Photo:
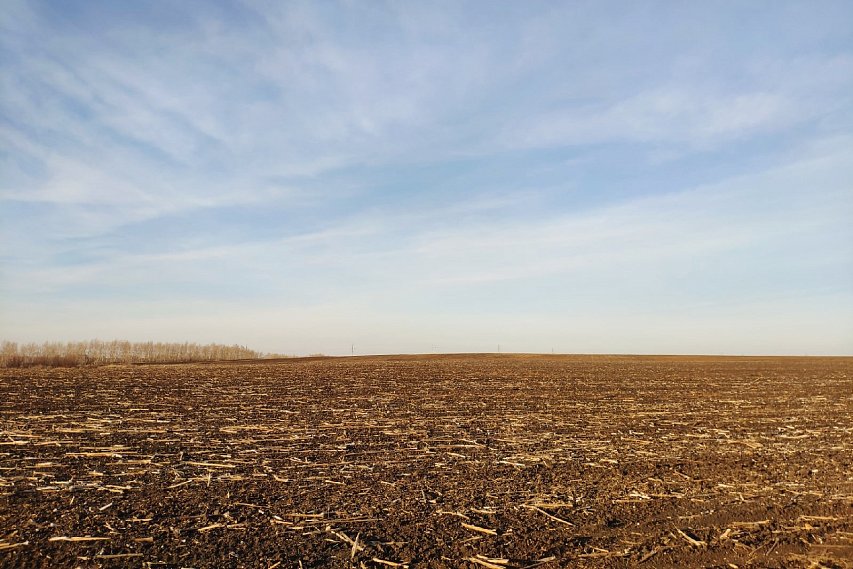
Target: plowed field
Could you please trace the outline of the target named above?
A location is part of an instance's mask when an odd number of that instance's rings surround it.
[[[544,567],[853,567],[853,358],[763,358],[471,356],[292,359],[265,363],[0,370],[0,567],[434,567],[503,568]]]

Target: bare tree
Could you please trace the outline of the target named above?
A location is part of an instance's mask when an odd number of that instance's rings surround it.
[[[4,341],[0,345],[0,367],[24,367],[41,365],[60,367],[72,367],[86,365],[124,364],[137,363],[186,363],[204,361],[244,359],[257,359],[263,357],[261,353],[240,345],[206,344],[202,345],[186,342],[182,343],[110,341],[93,340],[81,342],[52,342],[19,344],[14,342]]]

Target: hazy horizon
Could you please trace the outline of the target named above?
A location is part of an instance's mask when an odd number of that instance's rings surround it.
[[[846,2],[777,2],[704,4],[601,2],[553,3],[151,2],[141,3],[13,1],[4,3],[0,57],[0,339],[19,341],[122,340],[238,344],[269,353],[344,355],[394,353],[502,352],[560,353],[853,355],[853,4]]]

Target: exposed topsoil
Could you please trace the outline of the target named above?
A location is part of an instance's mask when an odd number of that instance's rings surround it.
[[[277,363],[0,370],[0,567],[425,567],[510,568],[533,567],[853,567],[853,358],[657,358],[619,357],[448,356],[290,360]]]

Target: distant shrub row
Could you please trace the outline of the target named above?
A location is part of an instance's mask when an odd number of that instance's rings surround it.
[[[93,365],[141,363],[184,363],[210,361],[244,359],[257,359],[263,357],[262,353],[237,345],[148,342],[110,341],[93,340],[81,342],[53,342],[21,344],[5,341],[0,344],[0,367],[14,368],[35,366],[70,367]]]

